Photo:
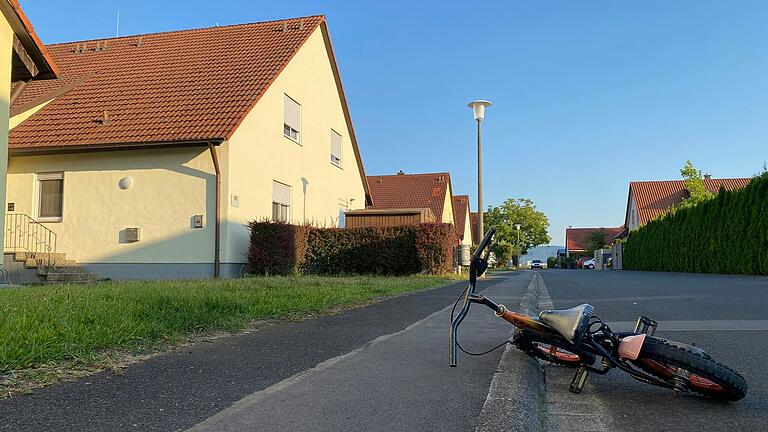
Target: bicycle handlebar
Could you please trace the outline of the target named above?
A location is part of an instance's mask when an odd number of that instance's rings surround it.
[[[465,290],[464,302],[460,311],[453,319],[451,324],[450,339],[450,353],[449,366],[455,367],[457,363],[457,331],[459,326],[468,313],[471,304],[470,297],[474,296],[477,278],[483,275],[488,265],[488,257],[490,253],[490,245],[496,231],[494,228],[490,228],[473,255],[470,265],[470,276],[469,284]]]

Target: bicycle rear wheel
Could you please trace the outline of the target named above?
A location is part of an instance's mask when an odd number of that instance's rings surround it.
[[[748,389],[748,385],[742,376],[728,367],[714,360],[706,353],[694,347],[650,336],[646,338],[639,356],[634,362],[639,368],[668,382],[672,383],[676,380],[682,380],[688,390],[721,400],[736,401],[745,397]]]

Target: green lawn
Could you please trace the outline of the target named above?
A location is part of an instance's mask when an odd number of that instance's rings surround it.
[[[234,280],[113,282],[88,285],[70,285],[0,289],[0,375],[19,369],[33,368],[62,361],[82,365],[93,364],[111,350],[141,352],[165,344],[176,343],[189,336],[219,331],[236,331],[259,319],[297,316],[301,314],[320,313],[338,306],[358,304],[377,298],[447,283],[447,278],[427,276],[395,277],[258,277]]]

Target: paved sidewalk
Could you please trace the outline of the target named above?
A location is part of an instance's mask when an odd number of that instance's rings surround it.
[[[245,397],[227,409],[196,426],[192,431],[376,431],[449,431],[471,430],[483,402],[498,361],[498,355],[478,357],[460,356],[458,368],[448,368],[448,335],[450,311],[449,306],[413,324],[401,331],[380,337],[360,349],[330,360],[307,372]],[[485,308],[475,307],[465,321],[460,337],[466,347],[476,351],[497,344],[510,335],[510,327]],[[516,275],[489,287],[484,293],[498,302],[517,305],[528,281]]]
[[[120,375],[104,372],[68,383],[39,390],[33,394],[0,401],[0,430],[27,431],[71,430],[84,431],[158,431],[183,430],[216,415],[241,399],[254,400],[254,394],[261,394],[260,406],[253,409],[262,416],[214,416],[223,425],[242,426],[241,420],[253,421],[244,425],[247,430],[433,430],[469,430],[482,405],[501,352],[477,358],[462,356],[458,368],[447,368],[448,309],[466,284],[462,282],[424,292],[394,298],[363,308],[300,322],[279,322],[256,331],[183,348],[128,368]],[[509,326],[477,307],[467,319],[463,340],[470,348],[479,349],[490,346],[509,334]],[[490,278],[479,283],[480,290],[496,284],[492,289],[507,304],[517,304],[529,276],[514,272],[508,279]]]

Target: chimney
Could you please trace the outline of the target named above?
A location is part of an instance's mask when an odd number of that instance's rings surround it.
[[[711,179],[711,174],[704,174],[704,179],[708,180]]]
[[[397,175],[405,175],[405,172],[403,170],[399,170],[397,173]]]

